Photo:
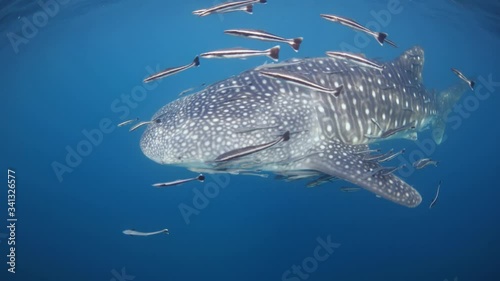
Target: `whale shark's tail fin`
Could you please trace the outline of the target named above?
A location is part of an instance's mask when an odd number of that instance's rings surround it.
[[[446,124],[447,119],[449,114],[452,110],[455,105],[460,99],[464,93],[470,90],[467,84],[462,82],[457,84],[438,94],[436,98],[437,102],[437,115],[434,120],[432,124],[432,136],[434,140],[439,145],[443,140]]]

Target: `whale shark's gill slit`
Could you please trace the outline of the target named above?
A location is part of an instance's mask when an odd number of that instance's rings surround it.
[[[238,134],[249,133],[256,131],[263,130],[274,129],[279,127],[279,125],[275,125],[273,126],[269,126],[251,127],[244,127],[233,131],[233,132]],[[292,132],[291,133],[292,135]]]
[[[241,88],[247,86],[245,85],[233,85],[229,86],[226,86],[218,88],[214,93],[217,94],[217,93],[221,93],[223,94],[227,92],[227,90],[232,89]]]
[[[397,89],[393,86],[388,86],[390,87],[385,87],[380,90],[387,91],[395,90]]]
[[[285,159],[277,161],[276,164],[279,166],[291,166],[295,163],[299,162],[311,156],[320,153],[318,152],[310,152],[312,153],[307,153],[304,155],[297,156],[293,157],[290,156]]]

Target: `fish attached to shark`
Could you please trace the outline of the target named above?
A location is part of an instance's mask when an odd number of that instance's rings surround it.
[[[185,167],[195,172],[224,173],[272,172],[290,178],[324,177],[328,176],[343,179],[370,191],[378,196],[408,207],[416,207],[423,201],[418,191],[401,179],[393,174],[394,168],[382,166],[377,157],[372,157],[369,144],[389,139],[400,138],[415,140],[419,132],[432,126],[434,139],[439,145],[443,138],[447,115],[458,100],[467,89],[465,83],[438,94],[424,88],[422,80],[422,70],[424,63],[424,50],[419,47],[413,47],[393,61],[383,63],[382,70],[362,66],[349,60],[327,57],[290,60],[282,63],[264,65],[208,86],[199,92],[178,99],[162,107],[151,119],[157,121],[149,124],[140,141],[141,149],[146,156],[158,163]],[[289,131],[289,139],[253,153],[224,162],[216,161],[218,157],[226,153],[273,142],[282,136]],[[260,74],[261,71],[270,72],[289,73],[291,77],[302,77],[309,82],[303,85]],[[336,95],[309,87],[310,82],[329,89],[342,88],[341,93]]]

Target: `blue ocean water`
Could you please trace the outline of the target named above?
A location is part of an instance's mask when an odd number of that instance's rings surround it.
[[[15,170],[16,190],[15,266],[15,274],[8,272],[10,251],[8,222],[7,183],[0,192],[0,280],[137,280],[380,280],[387,281],[500,280],[500,216],[497,160],[500,156],[498,123],[499,93],[500,6],[498,1],[407,1],[400,0],[362,1],[269,0],[267,5],[255,5],[253,15],[234,13],[200,18],[192,15],[191,11],[218,4],[212,1],[137,1],[43,0],[35,1],[0,1],[0,31],[1,92],[5,102],[0,103],[2,129],[1,168]],[[298,54],[283,44],[280,59],[323,56],[325,51],[349,49],[383,61],[391,60],[416,44],[425,49],[424,83],[428,89],[442,90],[460,81],[449,69],[455,67],[474,78],[480,86],[465,95],[451,114],[446,133],[448,139],[438,147],[430,141],[430,131],[423,132],[417,142],[395,140],[378,145],[384,150],[406,148],[405,158],[422,153],[440,161],[440,165],[409,173],[402,178],[421,192],[425,202],[413,210],[378,198],[369,192],[343,193],[338,188],[346,183],[338,182],[305,189],[305,181],[287,182],[267,178],[228,175],[208,176],[206,183],[192,183],[167,189],[154,189],[152,183],[191,177],[195,174],[182,168],[159,165],[144,156],[138,146],[142,129],[130,133],[127,128],[117,128],[116,124],[136,116],[146,121],[163,105],[176,99],[179,92],[204,83],[212,83],[266,62],[266,58],[239,60],[203,60],[201,66],[148,85],[141,83],[152,71],[188,63],[199,53],[215,49],[239,46],[263,49],[273,44],[227,36],[222,31],[231,28],[261,28],[287,37],[304,36],[304,42]],[[362,41],[352,29],[320,19],[320,13],[339,14],[382,29],[400,48],[380,47],[374,40]],[[146,237],[125,236],[121,231],[132,228],[146,232],[169,228],[171,234]],[[427,208],[442,180],[440,200],[433,209]],[[56,163],[67,166],[65,172],[55,172]],[[72,152],[79,149],[84,155],[75,157]]]

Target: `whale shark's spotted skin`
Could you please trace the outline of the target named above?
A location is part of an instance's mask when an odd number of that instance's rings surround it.
[[[158,122],[149,125],[141,140],[141,148],[146,156],[159,163],[183,166],[193,170],[202,170],[206,172],[269,171],[285,175],[310,177],[327,174],[347,180],[394,202],[411,207],[417,206],[421,201],[421,197],[417,191],[393,174],[376,173],[382,169],[377,161],[364,161],[369,143],[378,141],[383,132],[413,123],[417,130],[404,131],[390,137],[416,139],[416,131],[426,128],[437,113],[435,94],[425,91],[422,84],[421,73],[424,61],[424,54],[422,48],[414,47],[394,61],[386,63],[383,71],[360,67],[348,61],[331,58],[317,58],[294,60],[279,64],[265,65],[211,85],[199,92],[179,99],[161,108],[152,118]],[[261,69],[297,73],[327,88],[335,88],[343,84],[343,90],[339,97],[259,75]],[[291,133],[290,140],[265,150],[222,165],[214,163],[216,157],[231,150],[271,142],[287,131]]]

